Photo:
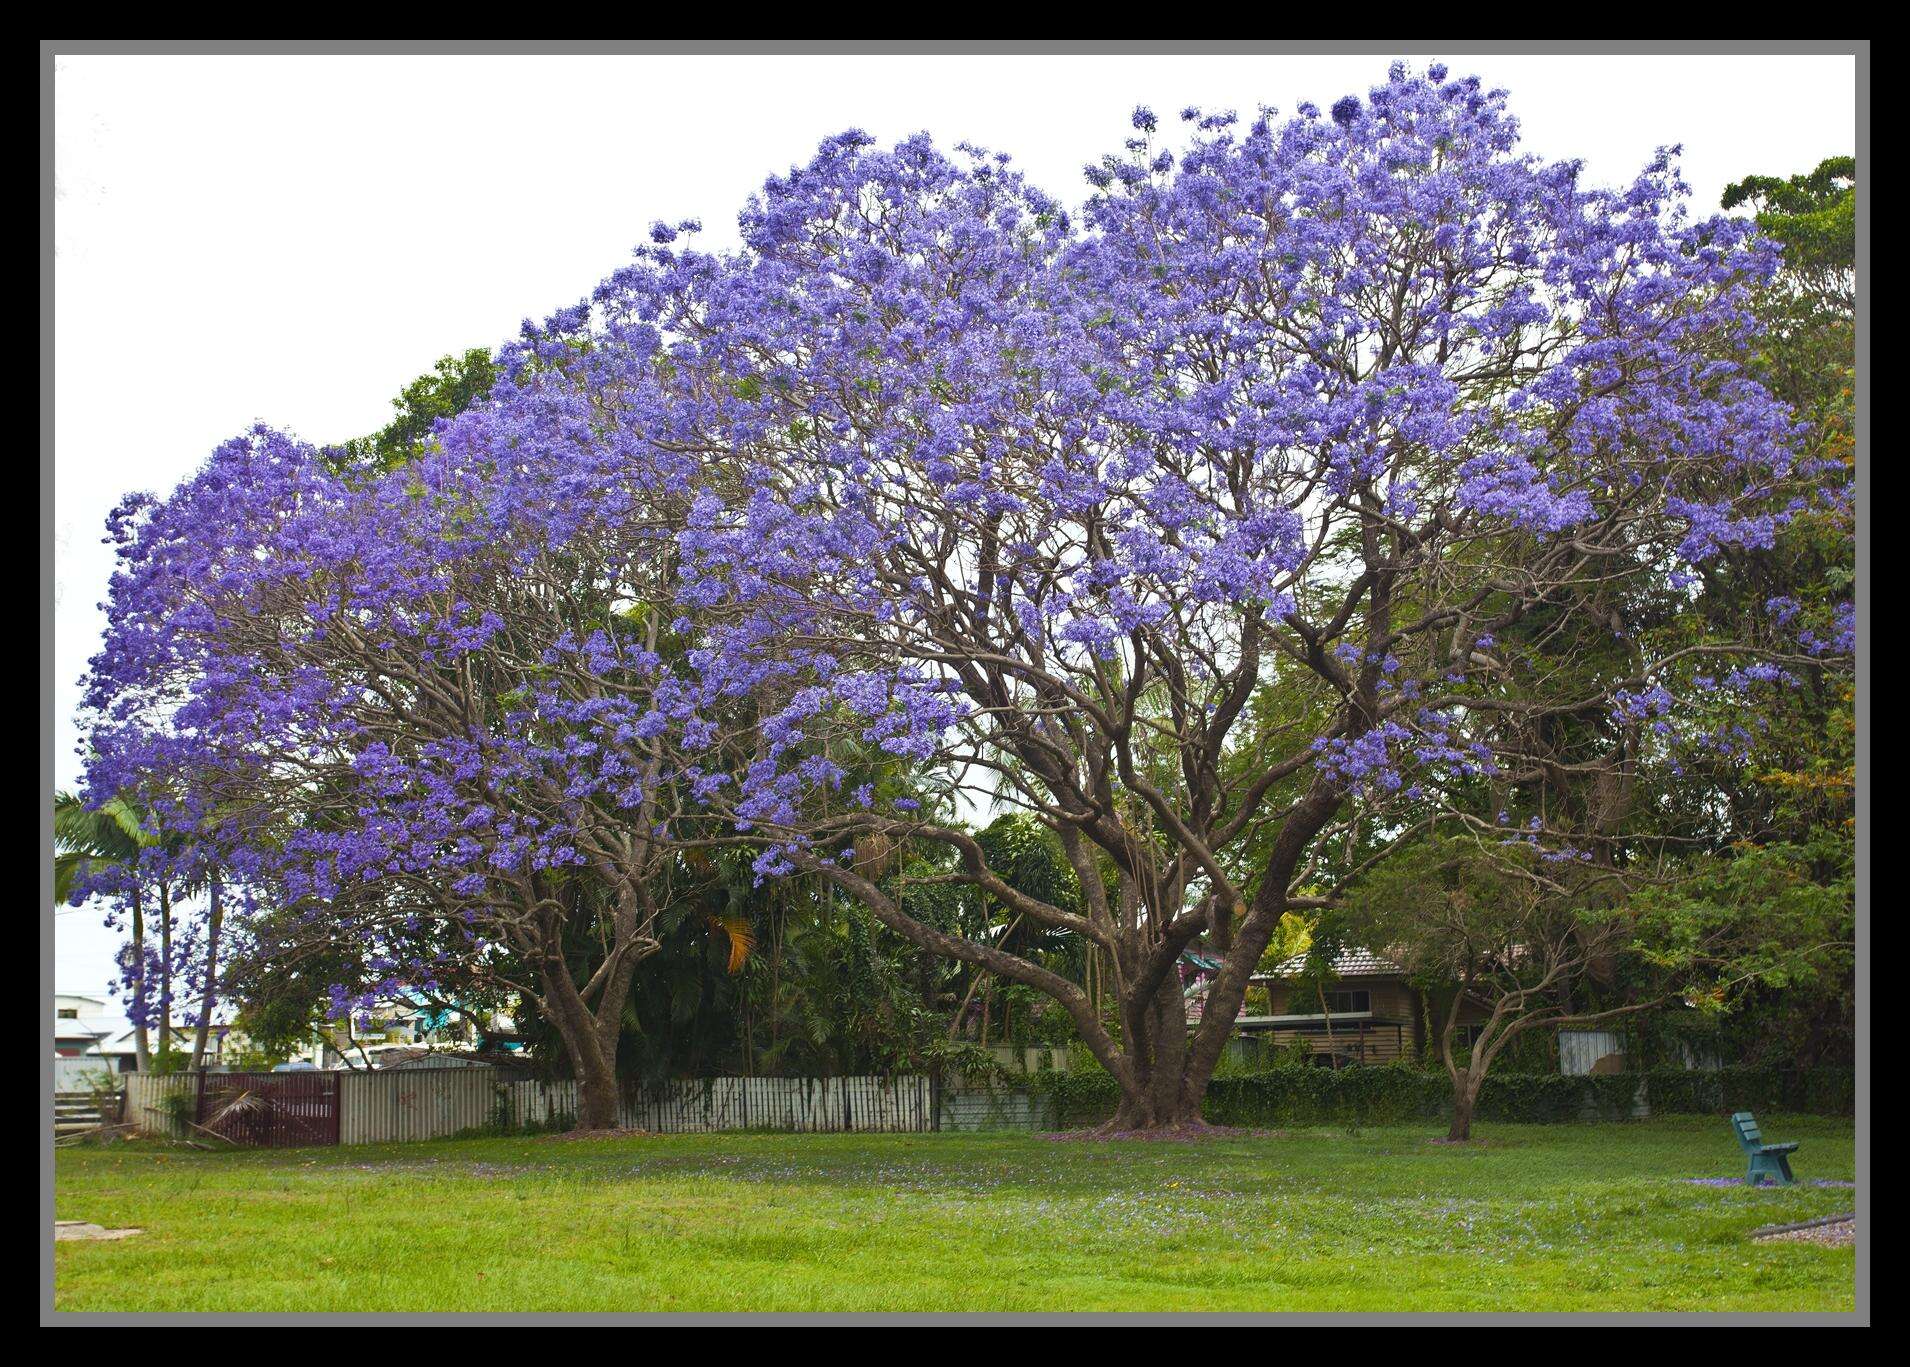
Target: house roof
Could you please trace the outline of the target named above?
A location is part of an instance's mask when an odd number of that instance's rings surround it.
[[[1333,962],[1333,975],[1337,978],[1384,976],[1403,976],[1405,971],[1400,965],[1381,955],[1363,947],[1347,947]],[[1261,981],[1296,976],[1305,965],[1306,955],[1296,955],[1276,966],[1271,972],[1255,974],[1254,978]]]
[[[378,1070],[411,1068],[521,1065],[528,1061],[521,1056],[497,1050],[458,1050],[434,1049],[424,1046],[389,1046],[367,1050],[373,1068]]]
[[[195,1037],[197,1025],[176,1024],[171,1027],[171,1035],[175,1040],[186,1041]],[[208,1027],[209,1037],[224,1037],[232,1032],[234,1028],[230,1022],[214,1022]],[[137,1028],[130,1028],[116,1035],[112,1042],[129,1046],[136,1040]],[[162,1033],[157,1025],[149,1027],[149,1035],[156,1040]]]

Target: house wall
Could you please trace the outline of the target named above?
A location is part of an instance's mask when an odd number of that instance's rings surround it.
[[[1368,1064],[1382,1064],[1416,1057],[1414,1036],[1410,1026],[1402,1024],[1379,1024],[1349,1020],[1342,1023],[1336,1020],[1331,1040],[1323,1030],[1304,1031],[1292,1029],[1255,1030],[1255,1036],[1265,1041],[1264,1050],[1287,1050],[1303,1044],[1313,1054],[1335,1053],[1354,1058]]]
[[[1368,1024],[1362,1036],[1361,1022],[1350,1020],[1334,1024],[1333,1052],[1347,1052],[1349,1046],[1368,1062],[1378,1063],[1423,1058],[1427,1043],[1424,995],[1400,977],[1371,978],[1348,977],[1337,980],[1329,990],[1368,992],[1371,1014],[1379,1020],[1398,1024]],[[1316,991],[1295,982],[1268,982],[1269,1015],[1317,1014],[1321,1008]],[[1330,1050],[1324,1031],[1281,1030],[1257,1032],[1273,1047],[1285,1047],[1296,1041],[1305,1043],[1317,1054]],[[1469,1000],[1461,1004],[1460,1023],[1472,1024],[1484,1021],[1490,1013],[1479,1003]],[[1444,1021],[1437,1002],[1433,1010],[1435,1032]]]
[[[1418,1014],[1417,993],[1401,979],[1348,979],[1338,980],[1329,990],[1348,991],[1357,990],[1369,992],[1372,1013],[1377,1017],[1393,1020],[1412,1021]],[[1320,1009],[1317,995],[1311,988],[1288,982],[1276,982],[1268,985],[1272,1015],[1317,1013]]]

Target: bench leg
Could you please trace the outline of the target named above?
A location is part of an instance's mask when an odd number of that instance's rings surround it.
[[[1795,1179],[1789,1161],[1788,1155],[1777,1155],[1777,1163],[1781,1176],[1780,1180],[1783,1185],[1795,1185]]]

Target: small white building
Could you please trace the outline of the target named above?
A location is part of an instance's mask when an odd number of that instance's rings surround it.
[[[110,1035],[110,1027],[105,1021],[107,1003],[104,999],[69,993],[56,993],[54,1005],[54,1053],[56,1057],[80,1057],[99,1054],[102,1042]]]
[[[98,1052],[111,1058],[120,1071],[132,1071],[136,1061],[136,1030],[129,1028],[102,1042]],[[223,1063],[226,1041],[233,1028],[230,1024],[214,1022],[208,1032],[205,1060],[208,1066],[215,1067]],[[168,1048],[174,1053],[190,1056],[196,1037],[196,1027],[175,1025],[171,1030]],[[149,1031],[149,1047],[155,1055],[162,1051],[160,1030],[154,1028]]]
[[[54,1057],[97,1060],[112,1072],[131,1072],[137,1067],[136,1031],[105,999],[78,993],[56,993],[54,1005]],[[208,1063],[215,1066],[222,1061],[231,1025],[215,1021],[209,1032],[207,1046]],[[170,1031],[169,1046],[174,1051],[190,1055],[196,1034],[196,1026],[175,1024]],[[149,1032],[149,1045],[156,1054],[161,1048],[161,1033],[156,1027]]]

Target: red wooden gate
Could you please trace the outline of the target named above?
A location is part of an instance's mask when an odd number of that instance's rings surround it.
[[[239,1144],[262,1147],[290,1147],[337,1144],[339,1140],[339,1073],[318,1071],[298,1073],[202,1073],[196,1109],[196,1125]]]

